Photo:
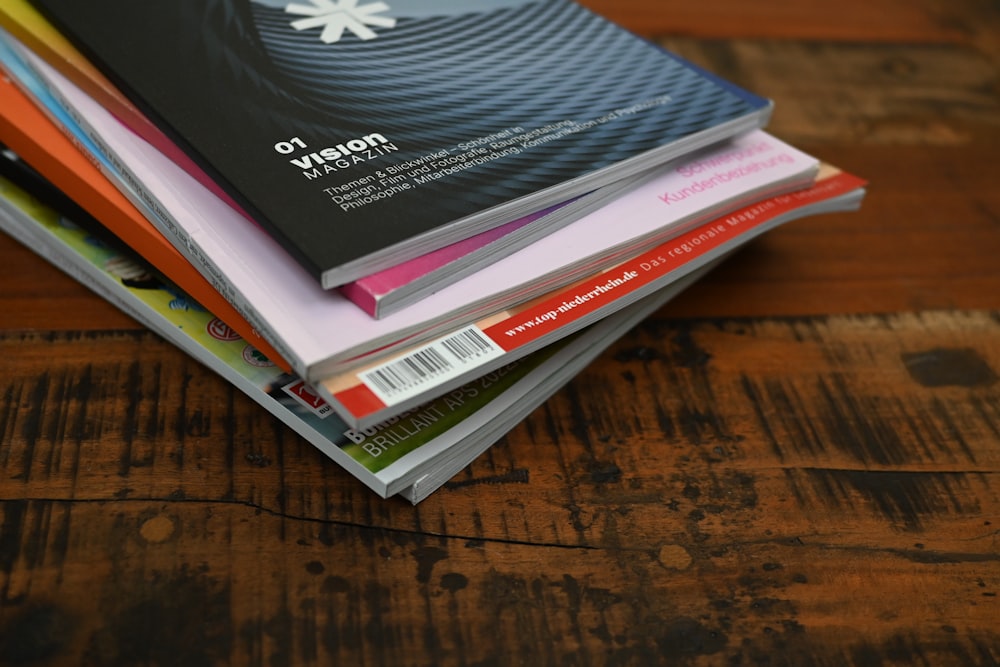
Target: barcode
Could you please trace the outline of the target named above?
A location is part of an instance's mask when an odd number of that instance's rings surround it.
[[[392,405],[449,380],[503,354],[504,350],[483,334],[479,327],[473,326],[433,342],[403,357],[359,374],[360,380],[388,406]]]
[[[452,368],[452,364],[435,350],[431,349],[415,353],[397,362],[370,372],[368,376],[382,391],[391,394],[424,382]]]
[[[478,329],[470,329],[459,333],[443,340],[442,343],[450,352],[460,359],[464,361],[476,356],[491,353],[495,346],[492,342],[483,335],[479,333]]]

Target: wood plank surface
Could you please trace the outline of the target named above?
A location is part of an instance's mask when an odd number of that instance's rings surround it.
[[[497,653],[532,664],[647,664],[674,656],[685,664],[765,664],[834,664],[839,656],[908,654],[938,665],[964,655],[998,658],[1000,493],[1000,312],[928,311],[920,314],[707,320],[649,319],[417,511],[401,500],[380,501],[252,403],[147,333],[9,334],[0,341],[0,354],[22,360],[0,386],[4,491],[0,560],[6,629],[31,622],[57,626],[66,645],[18,646],[18,651],[94,656],[95,664],[159,664],[183,645],[183,664],[443,664],[460,654],[463,664],[488,664]]]
[[[822,40],[913,42],[918,41],[948,42],[959,41],[967,35],[969,11],[995,11],[995,4],[982,0],[975,5],[969,2],[952,3],[941,0],[879,0],[834,4],[820,0],[772,0],[766,3],[745,2],[740,0],[717,0],[705,3],[692,3],[679,0],[583,0],[583,4],[600,14],[647,36],[672,35],[694,35],[702,37],[800,38]]]
[[[994,0],[714,3],[588,0],[583,4],[776,102],[773,133],[872,182],[861,211],[794,222],[754,242],[625,337],[455,479],[415,508],[400,499],[381,500],[236,390],[6,237],[0,236],[0,666],[221,665],[499,666],[514,665],[946,666],[1000,664],[1000,171],[1000,6]]]

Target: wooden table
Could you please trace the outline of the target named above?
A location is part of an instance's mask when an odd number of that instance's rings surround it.
[[[452,482],[416,508],[400,500],[380,500],[239,393],[5,237],[0,244],[0,665],[331,665],[413,667],[440,665],[997,665],[1000,658],[1000,7],[994,0],[745,1],[587,0],[586,4],[776,102],[773,133],[872,182],[862,211],[799,221],[763,237],[624,338]]]

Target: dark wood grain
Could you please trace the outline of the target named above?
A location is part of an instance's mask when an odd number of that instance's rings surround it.
[[[6,336],[0,354],[20,354],[19,371],[0,384],[5,481],[0,556],[6,630],[37,616],[64,633],[65,646],[51,655],[88,655],[94,664],[152,664],[178,656],[186,664],[393,664],[487,664],[499,654],[537,664],[650,664],[672,656],[687,664],[811,664],[859,655],[904,654],[934,664],[959,664],[961,655],[997,657],[1000,574],[997,511],[1000,504],[1000,312],[930,311],[908,315],[704,320],[650,319],[419,509],[375,497],[234,390],[147,333],[112,333]]]
[[[648,37],[669,34],[717,38],[747,37],[784,39],[792,36],[814,40],[898,42],[906,43],[915,41],[945,43],[959,41],[967,36],[973,17],[979,12],[997,11],[995,5],[988,1],[951,3],[941,0],[876,0],[833,5],[821,0],[775,0],[765,3],[743,2],[739,0],[719,0],[709,3],[692,3],[679,0],[663,0],[655,3],[648,0],[584,0],[583,5]]]
[[[624,338],[445,487],[415,508],[400,499],[381,500],[234,389],[4,236],[0,238],[0,665],[362,665],[366,666],[635,665],[935,666],[1000,664],[1000,172],[1000,6],[990,0],[704,3],[587,0],[586,4],[776,102],[772,132],[872,182],[862,211],[797,221],[754,242]]]

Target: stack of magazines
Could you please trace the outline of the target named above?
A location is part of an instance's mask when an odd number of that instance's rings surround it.
[[[378,494],[418,502],[451,478],[633,326],[749,240],[796,218],[859,207],[865,183],[765,132],[773,104],[625,31],[570,0],[516,0],[356,2],[329,0],[177,0],[159,4],[127,0],[6,0],[0,8],[0,227],[233,383]]]

